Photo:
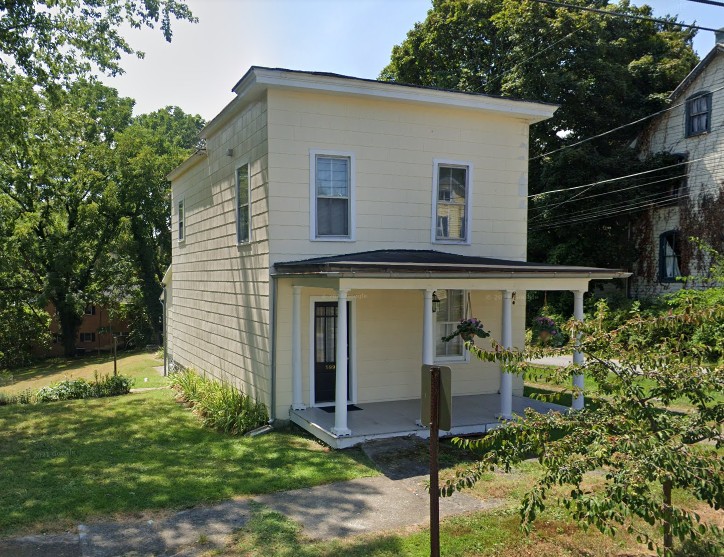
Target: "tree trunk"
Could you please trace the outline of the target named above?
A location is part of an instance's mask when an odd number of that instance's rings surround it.
[[[61,333],[65,357],[71,357],[75,355],[76,336],[82,322],[82,316],[77,314],[74,306],[65,302],[53,301],[58,315],[61,329]]]
[[[131,218],[131,228],[136,250],[136,263],[142,283],[142,292],[143,300],[150,323],[153,335],[152,342],[158,345],[161,328],[162,308],[159,298],[163,290],[156,277],[156,264],[155,249],[146,238],[141,220],[137,218]]]
[[[672,483],[669,479],[663,482],[663,513],[664,519],[663,524],[664,544],[665,556],[669,556],[673,555],[673,538],[671,522],[672,512]]]

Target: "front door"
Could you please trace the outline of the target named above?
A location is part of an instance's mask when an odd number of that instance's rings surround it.
[[[334,402],[336,385],[336,352],[337,346],[336,341],[338,306],[337,302],[315,302],[314,307],[315,316],[314,323],[314,359],[315,363],[314,374],[314,391],[316,404]],[[347,360],[348,388],[347,397],[349,401],[350,386],[349,341],[350,303],[348,302],[347,315],[348,349]]]

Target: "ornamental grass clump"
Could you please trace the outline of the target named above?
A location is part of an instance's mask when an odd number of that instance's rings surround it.
[[[191,404],[195,412],[201,419],[205,426],[226,433],[234,435],[241,435],[268,422],[268,414],[265,404],[256,401],[235,387],[202,377],[189,369],[172,375],[172,385],[179,393],[179,398],[183,401]]]

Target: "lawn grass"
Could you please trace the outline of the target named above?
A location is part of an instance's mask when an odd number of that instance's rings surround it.
[[[100,376],[113,374],[113,357],[107,354],[97,356],[87,356],[76,358],[56,358],[48,359],[31,366],[10,371],[13,383],[1,387],[0,391],[9,394],[16,394],[29,389],[35,391],[43,387],[63,380],[67,378],[83,378],[90,381],[94,379],[96,372]],[[118,373],[129,376],[135,379],[134,388],[145,387],[158,387],[167,385],[167,379],[154,368],[163,365],[163,360],[156,358],[156,352],[143,351],[143,352],[122,353],[118,355],[117,364]]]
[[[185,507],[241,496],[298,488],[376,474],[359,450],[331,451],[313,441],[290,433],[276,432],[255,438],[233,437],[203,428],[192,412],[175,402],[173,392],[165,389],[103,399],[90,399],[22,406],[0,406],[0,536],[31,530],[58,530],[99,515]]]

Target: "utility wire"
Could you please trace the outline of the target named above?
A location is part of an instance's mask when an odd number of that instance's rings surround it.
[[[569,192],[585,188],[589,188],[626,179],[640,176],[663,170],[697,162],[704,160],[707,157],[701,157],[701,158],[689,160],[658,168],[639,172],[619,177],[598,181],[583,185],[569,188],[562,188],[557,190],[553,190],[536,194],[527,195],[528,198],[536,198],[562,192]]]
[[[711,5],[715,6],[724,7],[724,3],[713,0],[688,0],[688,1]]]
[[[534,0],[534,1],[560,7],[590,12],[613,17],[619,17],[654,22],[666,25],[670,25],[689,28],[692,29],[716,32],[717,29],[682,23],[669,21],[661,19],[609,11],[585,6],[578,6],[552,0]]]
[[[576,147],[580,145],[599,138],[621,130],[633,125],[635,125],[662,114],[685,105],[687,101],[686,100],[677,104],[676,104],[649,115],[595,135],[576,142],[547,152],[528,159],[531,161],[571,148]],[[724,86],[712,90],[708,93],[714,93],[723,90]]]

